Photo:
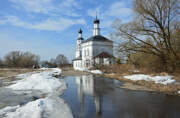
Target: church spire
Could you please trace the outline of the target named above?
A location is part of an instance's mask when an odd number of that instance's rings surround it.
[[[94,25],[93,34],[94,36],[99,35],[100,35],[100,28],[99,27],[100,21],[97,17],[97,11],[96,13],[96,17],[94,21]]]
[[[78,33],[82,34],[82,32],[81,27]]]
[[[79,34],[78,35],[78,39],[82,40],[83,39],[82,34],[83,30],[82,32],[81,27],[78,32]]]

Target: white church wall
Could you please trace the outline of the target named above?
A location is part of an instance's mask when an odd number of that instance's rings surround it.
[[[107,65],[114,63],[112,62],[112,58],[104,58],[104,64]]]
[[[93,59],[92,61],[93,55],[93,49],[92,44],[93,44],[90,40],[90,42],[83,43],[81,44],[82,50],[82,62],[83,68],[88,68],[92,67],[92,66],[93,62],[92,64]]]
[[[73,68],[76,70],[80,69],[81,67],[82,69],[82,60],[77,60],[73,61]]]
[[[87,43],[83,43],[81,44],[82,50],[82,57],[83,61],[85,59],[91,59],[93,56],[93,49],[92,44],[94,43],[90,42],[85,42]]]

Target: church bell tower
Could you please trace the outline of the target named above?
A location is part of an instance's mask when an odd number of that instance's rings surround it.
[[[80,45],[84,39],[83,40],[82,32],[81,27],[78,33],[77,45],[76,50],[76,58],[81,57],[81,45]]]
[[[94,21],[94,23],[93,36],[101,35],[100,34],[100,28],[99,27],[100,21],[97,17],[97,14],[96,17]]]

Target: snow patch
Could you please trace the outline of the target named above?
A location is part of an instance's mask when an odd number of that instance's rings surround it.
[[[40,94],[45,93],[47,96],[44,98],[38,99],[34,101],[29,102],[24,105],[8,106],[0,110],[0,117],[11,118],[73,118],[72,113],[66,102],[58,96],[64,91],[62,90],[66,89],[66,85],[64,81],[56,78],[53,76],[60,75],[61,73],[61,69],[55,68],[51,68],[53,69],[48,69],[42,72],[36,73],[29,73],[18,75],[17,78],[21,78],[21,80],[16,81],[16,83],[5,88],[7,89],[11,89],[11,91],[15,92],[18,96],[23,95],[24,91],[28,96],[30,94],[31,96],[32,92],[36,92],[40,91],[39,95]]]
[[[48,70],[50,68],[41,67],[43,68],[38,69],[41,70]]]
[[[173,76],[153,76],[142,74],[134,74],[132,75],[124,76],[124,78],[131,80],[137,81],[138,80],[153,81],[153,82],[165,85],[170,84],[177,83],[176,80],[173,79]]]
[[[82,68],[79,68],[75,70],[77,70],[87,72],[95,74],[102,74],[104,73],[100,70],[90,70]]]
[[[52,76],[61,74],[61,69],[55,68],[51,69],[49,69],[49,70],[38,73],[33,73],[35,74],[30,73],[26,74],[22,74],[17,76],[19,78],[24,78],[21,80],[16,81],[16,83],[7,87],[8,88],[15,90],[37,90],[41,91],[45,93],[50,93],[55,92],[60,90],[64,90],[66,87],[65,82],[58,79]]]
[[[103,74],[103,72],[99,70],[90,70],[91,73],[98,74]]]
[[[25,105],[21,107],[18,105],[19,106],[15,106],[9,107],[9,106],[1,110],[0,111],[0,116],[6,116],[6,118],[73,118],[71,111],[68,106],[63,99],[62,99],[58,97],[47,97],[49,98],[39,99],[35,101],[30,102]]]
[[[0,77],[0,80],[6,78],[4,77]]]

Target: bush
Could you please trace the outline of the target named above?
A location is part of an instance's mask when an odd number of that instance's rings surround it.
[[[3,61],[0,57],[0,67],[4,67]]]
[[[36,55],[29,52],[21,53],[23,52],[18,51],[14,51],[9,53],[5,56],[4,61],[4,62],[7,67],[23,67],[28,68],[33,66],[34,65],[38,65],[39,63],[40,57]]]

